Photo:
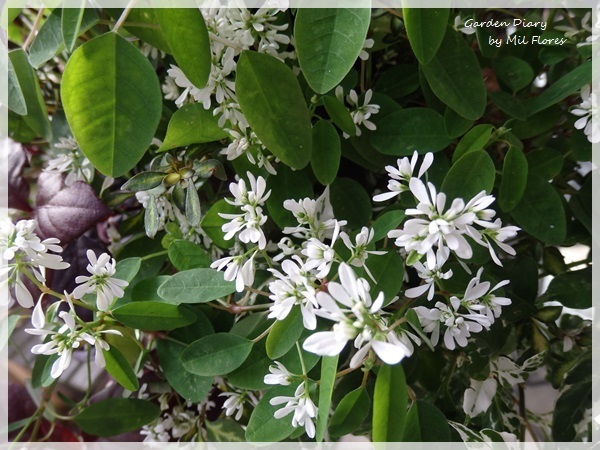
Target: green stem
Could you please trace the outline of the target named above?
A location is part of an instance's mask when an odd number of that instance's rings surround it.
[[[299,358],[301,365],[303,376],[303,377],[306,381],[307,377],[307,372],[301,349],[300,344],[297,340],[296,343],[296,347],[298,352]]]
[[[168,250],[162,250],[164,251],[157,252],[152,254],[146,255],[140,258],[142,262],[156,257],[166,255],[168,254]]]
[[[255,338],[251,341],[254,343],[258,342],[262,339],[268,334],[273,327],[276,322],[275,322],[269,326],[265,331]]]

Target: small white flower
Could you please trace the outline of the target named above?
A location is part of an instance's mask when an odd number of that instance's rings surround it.
[[[583,129],[585,134],[590,142],[595,143],[600,143],[600,128],[598,124],[598,103],[596,93],[591,92],[591,85],[585,85],[581,90],[581,94],[582,102],[575,108],[571,110],[571,113],[579,117],[580,117],[575,123],[574,125],[576,129]]]
[[[223,407],[225,411],[226,416],[231,416],[235,414],[234,418],[237,422],[241,419],[244,409],[244,405],[248,402],[254,406],[258,403],[256,398],[250,391],[234,391],[230,392],[223,392],[218,395],[221,397],[226,397]]]
[[[346,221],[337,221],[334,215],[332,206],[329,197],[329,186],[327,186],[321,196],[316,199],[305,198],[297,201],[291,199],[285,200],[283,204],[284,208],[292,212],[298,222],[299,226],[295,227],[284,227],[283,234],[289,234],[295,237],[306,239],[312,237],[322,241],[327,238],[332,239],[335,229],[346,225]]]
[[[367,250],[368,245],[372,240],[374,236],[374,228],[363,227],[360,232],[356,236],[354,245],[347,233],[343,232],[340,233],[340,237],[346,246],[352,253],[349,262],[352,266],[359,267],[363,267],[370,278],[375,281],[373,276],[365,263],[369,255],[383,255],[387,253],[383,251]]]
[[[453,274],[451,269],[446,272],[442,272],[442,267],[448,259],[450,252],[447,248],[438,248],[436,254],[432,251],[427,252],[426,266],[420,262],[416,262],[413,266],[417,271],[419,277],[425,282],[419,286],[405,290],[405,296],[409,298],[416,298],[428,291],[427,299],[431,301],[435,293],[436,282],[451,278]]]
[[[82,153],[73,137],[60,137],[59,142],[53,146],[57,150],[53,156],[48,159],[47,165],[44,172],[67,173],[64,181],[65,185],[70,186],[76,181],[82,181],[87,183],[91,183],[94,177],[94,167],[86,156]]]
[[[251,286],[254,282],[255,271],[254,258],[257,253],[255,251],[248,260],[242,264],[244,257],[242,256],[230,256],[219,259],[211,263],[210,267],[219,270],[223,270],[225,267],[224,279],[228,281],[233,281],[235,280],[237,292],[242,292],[245,286]]]
[[[355,90],[351,90],[346,98],[346,99],[351,106],[355,108],[350,114],[355,124],[356,130],[356,136],[359,136],[363,133],[359,126],[362,125],[371,131],[376,130],[376,125],[368,119],[374,114],[379,113],[380,106],[376,104],[370,104],[371,99],[374,92],[370,89],[365,92],[363,106],[359,105],[358,95]],[[348,137],[347,133],[343,133],[344,137]]]
[[[275,366],[270,366],[269,369],[270,374],[264,375],[264,383],[271,385],[281,385],[286,386],[291,384],[293,380],[293,376],[287,369],[284,365],[277,361],[274,360]]]
[[[510,299],[505,297],[496,297],[492,292],[508,284],[508,280],[501,281],[490,290],[491,283],[487,281],[482,282],[480,281],[483,270],[481,267],[478,271],[477,276],[470,281],[466,289],[461,302],[463,306],[470,310],[479,314],[483,314],[493,323],[496,318],[500,317],[503,306],[507,306],[512,303]]]
[[[476,33],[476,29],[473,27],[466,27],[465,24],[465,20],[460,17],[462,16],[459,15],[455,17],[453,26],[455,30],[459,31],[466,35],[470,35]]]
[[[359,55],[359,58],[364,61],[368,60],[369,56],[369,52],[365,51],[368,49],[371,49],[373,46],[375,42],[372,38],[366,38],[364,42],[362,48],[362,49]]]
[[[304,426],[307,434],[310,438],[314,438],[315,434],[315,425],[312,419],[316,419],[318,410],[316,406],[311,399],[308,392],[305,387],[305,383],[301,383],[296,390],[293,397],[285,396],[274,397],[270,400],[270,404],[274,406],[286,403],[284,407],[276,411],[274,415],[275,419],[280,419],[293,412],[292,425],[295,427]]]
[[[385,168],[390,178],[388,185],[389,192],[379,194],[373,197],[373,201],[378,202],[384,201],[392,198],[409,189],[408,184],[414,173],[419,155],[415,150],[411,159],[407,157],[397,160],[397,168],[393,166],[386,166]],[[433,153],[428,152],[424,157],[418,173],[417,178],[421,178],[430,167],[433,162]]]
[[[123,288],[128,287],[128,282],[114,277],[116,270],[116,261],[107,254],[103,253],[97,258],[95,253],[91,250],[87,250],[87,255],[89,263],[86,269],[92,276],[77,276],[76,283],[81,284],[73,292],[74,298],[81,299],[84,295],[93,293],[97,295],[97,306],[100,311],[106,311],[111,305],[115,299],[123,297],[124,293]]]

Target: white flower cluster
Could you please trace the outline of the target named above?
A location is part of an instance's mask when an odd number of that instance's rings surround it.
[[[596,94],[597,93],[591,92],[591,85],[586,85],[580,90],[582,101],[581,103],[571,110],[571,113],[580,118],[574,123],[575,129],[583,129],[584,133],[591,143],[600,143],[600,127],[598,124],[598,102]]]
[[[314,438],[316,430],[314,420],[316,419],[318,411],[317,407],[312,400],[309,393],[307,382],[302,382],[296,389],[293,396],[278,396],[271,399],[270,404],[274,406],[285,404],[281,409],[277,410],[274,414],[275,419],[280,419],[293,412],[292,423],[293,427],[304,426],[306,433],[310,438]]]
[[[223,407],[226,416],[234,416],[235,420],[239,421],[243,414],[244,410],[244,406],[248,403],[254,408],[258,403],[258,398],[250,391],[233,389],[228,392],[223,392],[218,395],[226,398]]]
[[[198,403],[196,411],[193,409],[193,405],[190,401],[183,405],[177,405],[171,408],[166,401],[161,401],[161,410],[164,411],[160,417],[150,424],[144,425],[140,431],[141,436],[145,436],[143,442],[168,442],[173,440],[178,441],[185,437],[185,440],[195,440],[199,429],[199,411],[204,406]]]
[[[70,186],[76,181],[83,181],[90,184],[93,180],[95,171],[93,166],[87,157],[83,154],[74,138],[69,136],[59,138],[59,142],[54,145],[54,156],[47,161],[47,165],[44,171],[49,172],[62,173],[66,173],[65,181],[65,185]]]
[[[2,254],[2,266],[0,270],[0,285],[10,286],[11,298],[27,309],[35,305],[32,295],[20,276],[24,275],[29,278],[33,278],[43,285],[46,281],[45,276],[45,269],[61,270],[68,268],[69,264],[63,261],[61,256],[55,253],[62,253],[62,248],[58,245],[59,240],[55,238],[49,238],[41,241],[35,232],[37,223],[33,220],[21,220],[15,224],[7,218],[0,222],[0,250]]]

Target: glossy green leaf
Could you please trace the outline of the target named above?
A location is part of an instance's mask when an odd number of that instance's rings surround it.
[[[8,86],[8,100],[7,105],[10,110],[20,115],[27,115],[27,107],[24,96],[22,91],[13,65],[11,60],[7,59],[8,68],[7,72]]]
[[[115,33],[107,33],[91,40],[76,49],[66,66],[61,87],[63,106],[73,134],[83,152],[97,169],[105,175],[116,177],[121,176],[137,164],[151,143],[161,116],[162,106],[162,97],[157,76],[152,66],[136,47]]]
[[[559,151],[548,148],[534,150],[526,154],[526,158],[528,163],[529,173],[535,173],[545,180],[550,180],[559,175],[563,167],[564,161],[564,157]]]
[[[489,194],[494,186],[495,174],[495,167],[493,162],[489,155],[483,151],[476,151],[466,155],[458,160],[451,168],[447,174],[442,184],[441,191],[444,192],[449,200],[456,198],[462,198],[466,203],[477,194],[484,190]]]
[[[489,96],[493,103],[504,113],[516,119],[525,121],[527,118],[527,110],[524,103],[519,98],[502,91],[489,92]]]
[[[109,398],[92,404],[79,413],[74,419],[78,427],[85,432],[92,435],[105,437],[114,436],[138,429],[159,417],[160,413],[160,409],[158,405],[152,402],[145,400],[130,398]]]
[[[524,194],[520,202],[512,211],[512,216],[520,227],[527,233],[547,244],[552,245],[560,245],[564,240],[566,236],[566,220],[565,213],[560,196],[552,186],[538,175],[529,173],[528,179]]]
[[[411,405],[406,418],[406,424],[403,437],[403,442],[447,442],[451,440],[450,435],[450,428],[444,414],[436,407],[430,403],[422,400],[418,400]]]
[[[290,436],[295,429],[292,425],[291,417],[286,417],[279,419],[274,418],[274,413],[282,407],[282,405],[271,405],[269,400],[279,396],[293,396],[296,386],[275,386],[266,392],[252,412],[246,430],[245,437],[248,442],[278,442]]]
[[[533,99],[528,105],[528,113],[531,115],[541,111],[555,104],[576,92],[585,85],[591,83],[592,77],[592,62],[588,60],[555,82],[549,85],[547,89],[538,96]]]
[[[163,301],[161,297],[158,294],[158,288],[171,276],[165,275],[158,276],[144,279],[136,283],[131,292],[131,301],[135,302],[142,301]]]
[[[21,48],[7,53],[14,69],[17,80],[24,98],[27,114],[22,117],[25,123],[35,132],[38,137],[42,137],[49,141],[51,140],[52,134],[51,126],[36,74],[30,65],[25,52]]]
[[[295,169],[300,169],[307,165],[311,157],[312,137],[309,112],[297,78],[289,67],[272,56],[249,51],[243,51],[237,65],[235,86],[240,106],[252,129],[267,148],[284,163]]]
[[[467,132],[457,145],[452,157],[452,162],[453,164],[464,155],[482,149],[487,145],[494,130],[494,126],[487,124],[479,124]]]
[[[389,115],[379,122],[377,129],[370,137],[370,142],[380,153],[398,156],[412,155],[416,149],[419,153],[436,152],[448,146],[451,141],[446,132],[443,117],[433,109],[423,108],[406,108]]]
[[[370,255],[366,263],[365,263],[371,272],[375,281],[371,289],[372,297],[375,299],[379,292],[383,292],[385,297],[385,304],[390,303],[400,290],[402,286],[404,274],[404,261],[397,253],[392,251],[382,255]]]
[[[557,105],[556,105],[529,116],[523,121],[515,119],[510,120],[506,123],[506,127],[511,129],[512,134],[522,140],[541,135],[551,130],[563,116],[563,110]]]
[[[267,354],[271,359],[275,360],[286,354],[290,349],[296,345],[304,329],[301,311],[300,307],[294,307],[290,312],[285,319],[276,321],[267,338],[266,345]]]
[[[572,385],[567,387],[560,395],[554,408],[552,423],[552,434],[555,441],[566,442],[573,441],[576,436],[576,426],[582,419],[584,414],[592,405],[592,382],[585,382]]]
[[[202,12],[197,8],[192,9],[176,8],[157,8],[154,12],[155,16],[172,55],[178,66],[194,86],[201,89],[206,85],[211,69],[211,58],[210,41]],[[174,2],[165,2],[172,7]]]
[[[372,212],[371,207],[371,200],[365,189],[355,180],[348,178],[337,178],[330,188],[330,198],[336,219],[344,219],[348,221],[348,225],[352,230],[367,225],[371,217]]]
[[[82,8],[65,8],[62,10],[61,25],[63,41],[68,51],[71,52],[75,45],[80,29],[85,11],[85,1],[82,1]]]
[[[457,114],[453,109],[446,107],[444,114],[444,124],[446,132],[449,137],[453,139],[461,136],[471,128],[473,124],[473,121],[467,119]]]
[[[131,282],[140,270],[142,260],[138,257],[132,257],[130,258],[125,258],[118,261],[115,268],[116,269],[114,277],[129,282]]]
[[[165,151],[181,147],[186,147],[192,144],[197,144],[216,141],[226,138],[229,134],[218,125],[218,121],[209,110],[205,110],[201,103],[193,103],[184,105],[174,113],[169,122],[166,136],[158,151]]]
[[[372,242],[376,243],[377,242],[386,237],[388,232],[397,228],[401,224],[405,217],[405,214],[403,210],[391,210],[380,215],[375,221],[372,226],[374,230],[374,234]]]
[[[297,13],[294,26],[295,45],[299,63],[308,84],[314,91],[320,94],[326,93],[338,85],[350,70],[359,56],[370,24],[371,10],[364,8],[300,8]]]
[[[370,400],[365,388],[361,387],[351,391],[344,396],[337,406],[331,418],[329,425],[329,432],[332,437],[340,437],[353,432],[362,424],[369,414],[370,406]]]
[[[135,373],[127,360],[119,350],[115,346],[111,346],[108,351],[102,350],[106,362],[105,369],[121,386],[130,391],[136,391],[139,387],[139,383]]]
[[[401,442],[404,431],[408,399],[407,388],[403,367],[399,364],[392,366],[385,364],[379,370],[375,384],[373,403],[372,428],[372,438],[373,442]]]
[[[416,57],[421,64],[426,64],[430,62],[436,54],[443,40],[447,27],[450,9],[439,9],[410,8],[404,7],[402,13],[407,35],[412,49]]]
[[[318,442],[322,442],[327,428],[330,408],[332,395],[335,382],[339,355],[334,356],[323,356],[321,363],[321,372],[319,388],[318,413],[317,419],[315,440]]]
[[[40,28],[36,37],[29,49],[29,60],[32,67],[39,68],[53,57],[62,49],[64,49],[64,45],[61,26],[62,16],[62,8],[55,8]]]
[[[210,209],[206,213],[200,224],[202,229],[215,244],[222,248],[231,248],[234,244],[235,240],[225,240],[224,237],[225,233],[223,232],[221,226],[231,221],[228,219],[224,219],[218,215],[219,213],[232,214],[240,212],[239,208],[226,202],[225,199],[221,199],[212,205]]]
[[[203,303],[220,298],[224,297],[235,292],[235,283],[224,280],[222,272],[209,268],[199,268],[182,271],[172,276],[160,286],[158,293],[166,302],[178,304],[185,303]]]
[[[137,174],[128,180],[120,189],[134,191],[143,191],[152,189],[160,185],[166,174],[162,172],[142,172]]]
[[[569,308],[580,309],[584,309],[592,307],[592,269],[590,267],[580,270],[564,272],[553,278],[546,293],[539,299],[545,301],[556,301]]]
[[[187,240],[175,240],[170,245],[168,249],[168,255],[171,262],[177,270],[182,271],[198,268],[208,268],[212,261],[206,251],[196,244]]]
[[[293,226],[297,225],[297,221],[291,212],[283,207],[284,201],[289,199],[298,200],[308,197],[312,198],[313,194],[312,183],[304,171],[295,171],[286,166],[280,166],[277,171],[277,175],[269,177],[267,181],[267,188],[271,190],[271,194],[266,203],[269,215],[277,225],[282,229],[287,226]]]
[[[252,341],[246,339],[236,335],[225,333],[218,333],[203,337],[195,341],[186,348],[181,355],[181,360],[186,370],[194,374],[202,376],[219,376],[224,375],[240,367],[249,355],[253,345]]]
[[[512,56],[505,56],[493,60],[493,68],[497,77],[501,81],[513,91],[516,92],[526,87],[533,81],[535,75],[531,66],[525,61],[519,58]]]
[[[522,197],[527,184],[528,166],[527,160],[522,150],[515,147],[511,147],[505,156],[501,181],[499,189],[498,201],[500,206],[503,211],[508,212],[512,210],[518,204]]]
[[[136,37],[165,53],[170,53],[170,49],[160,28],[156,26],[158,22],[156,15],[156,8],[135,8],[130,9],[123,28]],[[107,8],[105,9],[116,21],[123,13],[123,8]]]
[[[335,125],[339,127],[342,131],[351,136],[354,136],[356,132],[356,126],[346,106],[335,97],[327,95],[323,97],[323,103],[328,114]]]
[[[448,106],[465,118],[475,120],[483,115],[486,105],[486,90],[480,67],[472,50],[461,35],[452,28],[448,27],[441,45],[436,54],[430,62],[421,66],[431,88],[437,97]]]
[[[328,185],[334,182],[337,175],[340,164],[341,156],[341,145],[339,135],[335,128],[330,122],[323,120],[319,120],[313,127],[313,148],[311,158],[311,166],[317,180],[323,185]]]
[[[112,316],[122,323],[130,327],[146,331],[150,331],[169,330],[186,326],[194,322],[196,317],[185,306],[152,301],[145,301],[143,302],[132,302],[119,307],[112,312]]]

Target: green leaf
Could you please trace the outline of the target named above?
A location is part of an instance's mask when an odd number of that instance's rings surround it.
[[[582,420],[585,411],[592,406],[592,382],[585,382],[572,385],[567,387],[560,395],[554,408],[552,424],[552,434],[555,441],[566,442],[573,441],[576,436],[575,426]]]
[[[332,416],[329,425],[329,432],[332,437],[338,437],[353,433],[364,421],[367,417],[370,409],[370,400],[365,388],[360,387],[345,395],[339,403]]]
[[[267,391],[260,400],[251,415],[246,430],[245,435],[247,442],[278,442],[290,436],[295,429],[292,425],[291,417],[287,416],[280,419],[274,418],[274,413],[282,407],[282,405],[271,405],[270,400],[275,397],[280,396],[293,396],[297,386],[275,386]]]
[[[489,96],[493,103],[502,111],[506,114],[519,120],[525,121],[527,118],[527,111],[523,102],[517,97],[511,95],[503,91],[498,91],[494,92],[490,92]]]
[[[498,79],[515,92],[519,91],[529,85],[533,80],[535,75],[531,66],[525,61],[519,58],[512,56],[507,56],[495,59],[494,58],[492,65],[495,73]]]
[[[548,148],[531,151],[527,153],[526,157],[528,164],[529,172],[533,174],[534,173],[538,175],[545,180],[551,180],[561,173],[564,162],[563,155],[558,151]]]
[[[27,107],[24,96],[22,91],[13,65],[11,60],[7,58],[8,68],[7,74],[8,82],[8,108],[19,115],[27,115]]]
[[[527,184],[528,166],[527,160],[522,150],[512,146],[507,153],[504,161],[502,177],[499,189],[499,203],[500,207],[504,212],[508,212],[515,208],[521,199],[525,190]]]
[[[560,245],[565,240],[566,234],[566,220],[565,213],[561,198],[554,188],[545,180],[534,174],[529,174],[528,180],[524,194],[520,202],[512,211],[512,216],[520,227],[526,232],[545,243],[551,245]]]
[[[136,257],[132,257],[123,259],[117,262],[114,277],[127,281],[128,283],[132,281],[139,271],[141,267],[142,258]]]
[[[147,278],[136,283],[133,288],[131,294],[131,299],[133,302],[148,301],[163,301],[161,297],[158,294],[158,288],[171,276],[165,275],[155,277]]]
[[[29,61],[32,67],[39,68],[53,57],[62,49],[64,49],[64,45],[61,27],[62,8],[55,8],[40,28],[36,37],[29,49]]]
[[[102,350],[106,363],[105,369],[121,386],[130,391],[136,391],[139,387],[139,383],[135,373],[127,360],[119,350],[112,345],[108,351]]]
[[[406,419],[406,424],[403,437],[403,442],[447,442],[451,440],[450,432],[450,428],[444,414],[436,407],[430,403],[422,400],[417,400],[411,407],[408,412]]]
[[[116,308],[112,313],[113,317],[129,327],[146,331],[150,331],[169,330],[186,326],[196,321],[194,314],[189,309],[184,306],[152,301],[145,301],[143,302],[132,302]]]
[[[371,272],[376,283],[372,284],[371,292],[374,299],[382,291],[385,297],[385,304],[390,303],[400,290],[403,282],[404,268],[404,261],[396,252],[390,251],[383,255],[370,255],[366,263],[365,263]]]
[[[473,124],[473,121],[467,119],[457,114],[452,108],[446,107],[444,115],[444,124],[446,132],[449,137],[453,139],[461,136],[471,128]]]
[[[478,124],[466,134],[462,138],[457,145],[452,157],[452,162],[453,164],[464,155],[482,149],[487,145],[494,130],[494,126],[487,124]]]
[[[337,178],[330,188],[330,199],[336,218],[341,219],[346,219],[350,228],[355,229],[368,224],[372,214],[370,197],[362,186],[355,180],[348,178]]]
[[[0,351],[3,350],[6,344],[10,338],[15,328],[21,317],[20,315],[12,314],[7,317],[3,318],[0,323]]]
[[[171,262],[177,270],[182,271],[198,268],[208,268],[212,261],[208,254],[198,245],[192,242],[185,240],[175,240],[170,245],[168,251],[168,255]]]
[[[448,146],[451,141],[446,132],[443,117],[433,109],[425,108],[406,108],[389,115],[379,122],[377,129],[370,137],[370,142],[380,153],[398,156],[412,155],[416,149],[419,153],[436,152]]]
[[[158,209],[157,205],[156,196],[152,195],[149,195],[147,208],[144,214],[144,228],[147,236],[153,239],[156,234],[160,225]]]
[[[196,227],[199,225],[201,218],[201,208],[199,196],[198,192],[194,184],[190,183],[186,189],[185,212],[186,218],[189,223],[192,227]]]
[[[32,371],[31,384],[34,389],[41,387],[47,387],[53,384],[57,380],[51,377],[52,364],[58,360],[59,356],[55,354],[53,355],[42,355],[44,354],[36,356]]]
[[[219,213],[232,214],[239,213],[239,208],[226,202],[224,198],[213,204],[200,223],[201,228],[212,241],[221,248],[228,248],[232,247],[235,241],[233,240],[224,240],[224,233],[220,227],[231,220],[219,217]]]
[[[286,354],[298,341],[304,329],[302,314],[300,307],[294,307],[286,317],[285,319],[276,321],[269,333],[266,343],[266,348],[267,354],[271,359],[275,360]]]
[[[158,418],[160,414],[160,410],[159,406],[149,401],[145,400],[129,398],[109,398],[92,404],[86,408],[73,419],[78,427],[86,433],[96,436],[100,436],[105,437],[114,436],[138,429]]]
[[[441,192],[444,192],[449,200],[456,198],[462,198],[466,203],[477,194],[483,190],[490,193],[494,185],[495,173],[495,167],[493,162],[489,155],[483,151],[476,151],[466,155],[453,164],[442,183]]]
[[[408,398],[406,382],[403,368],[401,364],[392,366],[385,364],[379,370],[375,384],[373,404],[372,438],[373,442],[401,442],[404,431]]]
[[[337,175],[340,163],[341,155],[341,145],[338,133],[335,128],[330,122],[323,120],[319,120],[313,127],[312,132],[313,148],[311,158],[311,167],[317,179],[321,184],[326,185],[332,184]]]
[[[528,113],[531,115],[541,111],[559,102],[580,89],[585,85],[591,83],[592,79],[592,62],[588,60],[555,82],[549,85],[547,89],[538,96],[533,99],[528,105]]]
[[[412,49],[416,57],[422,65],[430,62],[436,54],[444,38],[446,32],[450,10],[448,9],[434,9],[408,8],[404,7],[402,11],[407,35]]]
[[[322,98],[326,110],[335,125],[339,127],[344,132],[351,136],[354,136],[356,132],[356,127],[350,113],[343,103],[336,98],[328,95]]]
[[[137,174],[128,180],[120,189],[134,191],[143,191],[152,189],[160,185],[166,174],[162,172],[142,172]]]
[[[224,280],[222,272],[209,268],[200,268],[182,271],[174,275],[164,282],[159,288],[158,293],[167,303],[181,304],[182,303],[205,303],[209,301],[224,297],[235,292],[235,283]]]
[[[14,69],[16,77],[25,101],[27,114],[22,117],[25,123],[35,132],[37,136],[42,137],[49,141],[51,140],[52,134],[51,126],[42,94],[39,86],[39,82],[33,69],[30,65],[25,53],[21,48],[8,53],[10,61]]]
[[[123,26],[128,32],[160,50],[166,53],[170,53],[170,49],[162,32],[159,27],[156,27],[158,20],[156,16],[156,8],[138,8],[136,7],[131,9]],[[116,8],[113,9],[109,8],[105,10],[116,20],[122,15],[124,9]]]
[[[203,376],[219,376],[224,375],[240,367],[249,355],[253,345],[252,341],[246,339],[236,335],[225,333],[218,333],[203,337],[188,346],[181,355],[181,360],[186,370],[192,373]]]
[[[297,78],[289,67],[272,56],[249,51],[243,51],[237,65],[235,86],[240,106],[250,126],[267,149],[287,165],[298,170],[306,166],[310,160],[312,144],[312,135],[310,123],[310,114],[306,105],[302,91]]]
[[[523,121],[515,119],[511,119],[506,123],[506,127],[511,129],[511,132],[520,139],[526,139],[540,135],[549,131],[554,127],[563,114],[562,110],[557,104],[538,113],[528,116],[527,120]]]
[[[375,243],[386,237],[388,232],[397,228],[401,224],[405,217],[405,214],[403,210],[392,210],[383,213],[376,219],[372,226],[374,230],[374,234],[372,242]]]
[[[80,8],[65,8],[62,10],[61,27],[63,40],[68,51],[71,52],[75,46],[86,8],[82,7]],[[85,1],[83,1],[81,6],[85,6]]]
[[[240,424],[230,419],[218,419],[214,421],[206,421],[205,424],[209,442],[245,442],[245,430]]]
[[[268,177],[267,186],[271,190],[271,194],[266,203],[269,215],[278,227],[282,229],[287,226],[296,226],[297,222],[292,213],[283,207],[284,200],[291,199],[297,200],[313,196],[312,183],[304,171],[295,171],[286,166],[280,166],[277,171],[277,175]]]
[[[83,152],[97,169],[105,175],[116,177],[123,175],[139,162],[152,141],[161,116],[162,106],[162,97],[158,80],[153,67],[137,48],[115,33],[107,33],[91,40],[76,49],[66,66],[61,85],[61,92],[65,113],[74,136]]]
[[[201,89],[206,85],[211,71],[211,55],[209,35],[201,11],[197,8],[192,9],[176,8],[155,8],[154,14],[172,55],[178,66],[194,86]],[[174,2],[165,2],[172,6]]]
[[[318,412],[315,438],[316,442],[322,442],[326,431],[333,390],[335,382],[339,355],[334,356],[323,356],[321,363],[321,374],[319,388]]]
[[[434,58],[428,63],[421,66],[424,74],[432,90],[439,99],[460,115],[467,119],[475,120],[483,115],[486,105],[486,90],[480,67],[472,50],[458,32],[452,28],[448,27],[441,45]]]
[[[592,307],[592,268],[588,267],[584,269],[573,271],[564,272],[553,278],[545,294],[539,300],[544,302],[549,301],[556,301],[569,308],[578,309],[586,309]]]
[[[297,13],[294,28],[295,45],[300,66],[308,84],[316,92],[320,94],[326,93],[338,85],[350,70],[357,59],[362,49],[370,23],[371,10],[366,8],[300,8]]]
[[[217,120],[213,115],[211,111],[205,110],[201,103],[194,103],[184,105],[174,113],[169,122],[166,136],[162,144],[159,149],[159,152],[181,147],[186,147],[192,144],[197,144],[216,141],[226,138],[229,134],[219,126]]]
[[[418,89],[420,85],[419,81],[418,68],[417,64],[396,64],[380,74],[376,82],[374,88],[376,93],[387,95],[395,99],[410,95]]]

